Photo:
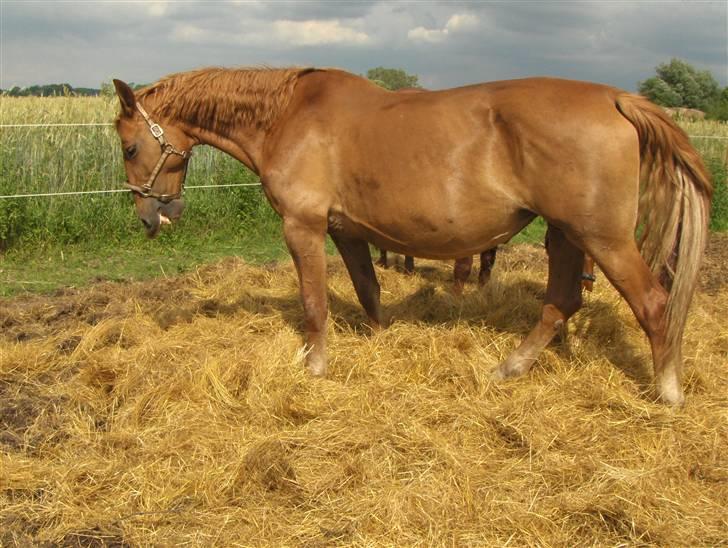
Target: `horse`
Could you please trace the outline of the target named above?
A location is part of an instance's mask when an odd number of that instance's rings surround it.
[[[136,93],[121,80],[113,80],[122,107],[115,126],[121,141],[128,187],[133,192],[136,211],[150,238],[158,233],[163,216],[177,212],[192,147],[205,143],[232,155],[259,176],[265,196],[282,219],[284,237],[297,271],[302,302],[307,367],[311,375],[327,374],[326,324],[327,310],[325,235],[329,234],[338,249],[373,329],[383,326],[379,287],[367,243],[407,255],[443,260],[467,257],[508,241],[539,215],[546,221],[549,245],[548,276],[540,319],[518,347],[491,374],[497,380],[526,374],[546,345],[581,306],[581,274],[586,252],[631,307],[652,348],[655,395],[666,404],[678,405],[685,401],[681,381],[683,331],[706,242],[713,186],[707,170],[685,133],[659,108],[644,98],[607,85],[545,77],[498,81],[424,93],[396,94],[343,70],[310,68],[252,69],[208,68],[170,75]]]

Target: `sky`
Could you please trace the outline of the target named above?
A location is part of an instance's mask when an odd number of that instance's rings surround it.
[[[423,87],[438,89],[479,82],[542,75],[600,82],[635,91],[638,82],[654,75],[656,66],[676,56],[703,70],[710,70],[722,86],[728,85],[728,1],[512,1],[508,2],[428,1],[179,1],[66,1],[0,0],[0,88],[64,82],[77,87],[96,87],[112,78],[147,84],[167,74],[207,66],[304,66],[337,67],[359,74],[378,66],[401,68],[418,76]]]

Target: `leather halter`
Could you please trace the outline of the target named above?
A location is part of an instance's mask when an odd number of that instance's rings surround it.
[[[148,114],[138,101],[136,107],[147,123],[152,134],[159,143],[162,151],[161,155],[156,165],[145,183],[141,186],[133,185],[127,181],[123,184],[129,189],[145,198],[154,198],[164,203],[168,203],[176,199],[180,198],[184,190],[184,186],[188,161],[192,154],[191,150],[189,151],[180,151],[167,141],[163,128],[156,123],[152,121]],[[181,157],[186,161],[180,189],[177,193],[171,194],[160,194],[152,190],[155,181],[167,159],[172,153]]]

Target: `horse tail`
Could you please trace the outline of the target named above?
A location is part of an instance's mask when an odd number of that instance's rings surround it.
[[[641,173],[638,230],[641,234],[639,240],[641,255],[669,293],[665,314],[668,349],[679,350],[688,310],[697,282],[698,271],[707,241],[710,210],[713,187],[710,176],[699,154],[692,146],[686,133],[659,107],[640,96],[624,93],[616,96],[616,106],[621,113],[637,130],[640,145]]]

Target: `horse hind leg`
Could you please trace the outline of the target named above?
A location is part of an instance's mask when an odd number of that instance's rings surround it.
[[[549,224],[548,231],[549,274],[545,299],[540,320],[516,350],[493,371],[493,378],[500,379],[518,376],[527,373],[541,352],[568,320],[581,306],[581,277],[584,258],[584,253],[567,239],[561,230]]]
[[[649,340],[653,358],[656,392],[659,399],[668,404],[679,405],[683,403],[684,397],[681,384],[682,358],[680,341],[669,344],[667,334],[666,310],[668,297],[667,292],[658,279],[651,271],[641,255],[633,238],[618,245],[605,246],[595,246],[593,257],[605,275],[628,303],[636,318]]]
[[[590,292],[593,291],[593,285],[596,279],[594,272],[594,261],[588,254],[585,258],[582,277],[582,288]]]

